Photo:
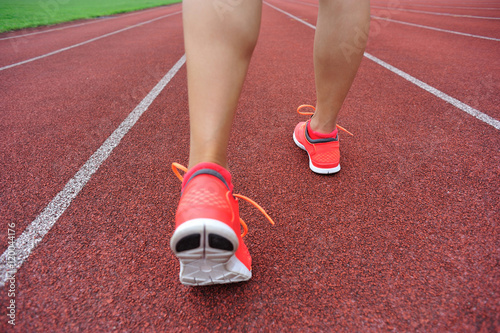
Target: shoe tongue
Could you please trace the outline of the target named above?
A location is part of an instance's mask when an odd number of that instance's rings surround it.
[[[182,186],[182,191],[191,179],[199,175],[204,174],[208,174],[218,178],[225,184],[229,191],[233,191],[233,186],[231,182],[231,175],[228,170],[217,164],[209,162],[204,162],[196,165],[187,172],[184,176],[184,180]]]

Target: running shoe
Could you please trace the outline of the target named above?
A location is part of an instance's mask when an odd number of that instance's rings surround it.
[[[295,128],[293,135],[293,139],[296,145],[307,152],[309,159],[309,166],[312,171],[319,174],[332,174],[340,171],[340,156],[338,132],[336,129],[331,137],[312,138],[308,132],[310,120],[304,122],[300,122]],[[304,112],[300,110],[307,107],[315,110],[314,106],[308,105],[302,105],[298,107],[297,112],[302,115],[311,115],[315,112]],[[337,128],[342,130],[351,135],[353,134],[338,125]]]
[[[175,219],[176,227],[169,246],[180,261],[180,280],[182,284],[196,286],[219,284],[247,281],[252,277],[251,266],[251,257],[243,239],[248,229],[245,223],[239,218],[238,198],[248,201],[261,211],[273,225],[273,221],[259,205],[247,197],[233,193],[230,173],[222,167],[213,163],[200,163],[190,170],[179,164],[173,162],[172,167],[174,173],[182,182],[182,192]],[[179,170],[186,172],[184,177],[180,174]]]

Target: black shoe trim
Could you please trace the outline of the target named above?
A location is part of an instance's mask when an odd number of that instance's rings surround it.
[[[226,187],[230,190],[229,186],[226,181],[224,177],[218,172],[212,169],[211,169],[205,168],[207,169],[201,169],[195,172],[189,179],[184,186],[184,188],[187,187],[188,183],[195,177],[199,175],[206,174],[213,176],[217,178],[223,182]]]
[[[176,248],[176,252],[181,252],[199,248],[201,243],[201,235],[199,234],[193,234],[186,236],[179,240],[176,245],[175,248]]]
[[[220,236],[216,234],[209,234],[208,237],[208,242],[210,247],[216,249],[224,250],[228,251],[232,251],[234,250],[234,246],[233,245],[229,240],[224,237]]]
[[[314,139],[311,138],[308,133],[308,127],[306,123],[305,132],[306,140],[312,144],[324,143],[329,142],[333,142],[338,141],[338,132],[335,138]]]

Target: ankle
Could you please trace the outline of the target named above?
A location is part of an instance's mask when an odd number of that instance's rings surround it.
[[[212,163],[220,166],[223,168],[228,169],[227,157],[226,154],[218,153],[210,153],[209,149],[206,149],[202,154],[198,154],[191,152],[188,165],[188,169],[191,169],[196,166],[202,163]]]
[[[198,163],[192,167],[190,167],[184,176],[184,180],[182,186],[183,189],[192,177],[199,173],[204,174],[210,174],[212,173],[202,170],[207,170],[207,169],[215,171],[218,174],[223,177],[224,180],[228,189],[232,191],[231,175],[229,171],[224,167],[216,163],[210,162],[202,162]]]
[[[336,131],[337,127],[336,125],[336,121],[322,121],[317,118],[317,117],[313,116],[309,122],[309,124],[308,129],[314,132],[323,136],[325,135],[329,135]]]

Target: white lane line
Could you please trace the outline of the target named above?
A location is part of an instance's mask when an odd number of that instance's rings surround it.
[[[383,9],[388,10],[393,10],[409,12],[424,14],[434,15],[445,16],[467,18],[483,19],[494,20],[500,20],[500,17],[486,17],[480,16],[466,15],[460,14],[442,13],[426,11],[415,10],[398,8],[392,8],[377,6],[373,6],[372,4],[371,8]]]
[[[392,19],[380,17],[372,15],[371,17],[379,20],[383,20],[396,23],[412,26],[436,31],[449,33],[459,35],[471,37],[483,39],[487,40],[500,41],[500,39],[498,38],[489,37],[465,33],[449,30],[442,29],[428,26],[411,23]]]
[[[432,27],[428,26],[411,23],[403,21],[395,20],[387,18],[371,15],[371,17],[376,19],[383,20],[391,22],[403,24],[416,27],[432,30],[449,33],[460,35],[477,38],[496,41],[500,41],[500,39],[496,38],[477,35],[459,32]],[[316,5],[296,0],[290,0],[290,2],[292,2],[310,6],[319,7]]]
[[[26,37],[34,35],[57,31],[80,26],[91,24],[104,21],[113,18],[108,18],[106,19],[102,19],[99,21],[98,20],[77,24],[56,28],[40,31],[18,35],[2,38],[0,38],[0,41],[18,38]]]
[[[387,63],[365,52],[364,56],[387,69],[439,98],[451,104],[461,110],[495,128],[500,131],[500,121],[493,118],[448,95],[441,91],[425,83]],[[316,27],[291,14],[264,1],[265,4],[282,13],[316,30]]]
[[[316,4],[302,1],[294,0],[288,0],[288,2],[296,3],[310,6],[318,8],[319,6],[319,4]]]
[[[487,10],[500,10],[500,8],[485,8],[465,7],[452,7],[448,6],[448,7],[443,6],[421,5],[406,3],[402,5],[416,6],[433,7],[440,8],[461,9],[466,9]],[[298,3],[315,7],[319,7],[319,5],[317,4],[302,1],[294,0],[288,0],[289,2]],[[385,7],[380,7],[374,6],[372,1],[372,3],[371,7],[374,8],[382,8],[390,10],[394,9],[392,6],[391,8]],[[400,8],[401,10],[405,10],[404,8]],[[454,16],[456,16],[453,14],[448,14]]]
[[[276,7],[265,1],[264,2],[265,4],[282,13],[302,23],[315,30],[316,30],[316,27],[313,25],[301,19],[296,16],[292,15],[292,14],[285,11],[277,7]]]
[[[472,7],[453,6],[437,5],[420,4],[406,3],[399,3],[402,5],[406,6],[423,7],[438,8],[457,9],[461,9],[480,10],[488,10],[486,11],[495,10],[500,10],[500,8],[492,8]],[[375,2],[375,4],[378,4],[385,5],[385,3],[379,3]],[[493,3],[496,4],[498,3]]]
[[[184,54],[177,62],[149,93],[135,108],[113,133],[106,140],[98,150],[94,153],[65,186],[15,241],[13,247],[15,254],[14,258],[9,251],[9,247],[0,257],[0,287],[5,285],[8,279],[13,276],[30,255],[33,250],[42,240],[75,198],[102,164],[110,155],[124,137],[184,64],[186,59]]]
[[[16,63],[2,67],[0,67],[0,71],[1,71],[31,62],[51,56],[74,48],[96,41],[119,33],[138,27],[144,25],[154,22],[161,19],[181,13],[181,11],[176,12],[165,15],[143,22],[106,34],[83,42],[72,45],[68,47],[62,48],[52,52],[39,56],[26,60]]]
[[[394,73],[423,89],[441,99],[453,105],[459,109],[480,120],[492,126],[498,130],[500,130],[500,121],[493,118],[485,114],[478,110],[473,108],[466,104],[423,82],[408,74],[385,62],[365,52],[364,56],[371,60]]]
[[[99,17],[91,19],[92,21],[85,22],[77,24],[65,26],[64,27],[56,28],[40,31],[19,35],[11,36],[3,38],[0,38],[0,41],[5,40],[30,36],[40,34],[56,31],[67,29],[95,23],[104,22],[108,20],[126,17],[149,11],[159,7],[154,7],[154,8],[138,11],[131,13],[120,15],[122,14],[114,14],[118,16],[106,17]]]

